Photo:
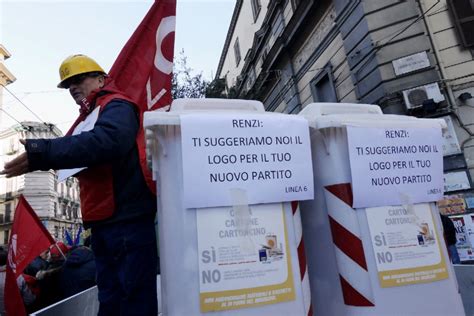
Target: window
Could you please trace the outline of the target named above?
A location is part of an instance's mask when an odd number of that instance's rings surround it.
[[[12,204],[9,203],[5,204],[5,222],[11,222],[11,205]]]
[[[4,243],[6,246],[9,242],[9,239],[10,231],[8,230],[4,232]]]
[[[252,67],[248,73],[248,75],[246,83],[246,89],[249,90],[251,89],[254,84],[256,80],[256,75],[254,67],[253,69]]]
[[[6,179],[6,199],[11,199],[12,196],[13,186],[14,188],[13,183],[13,179]]]
[[[272,36],[275,38],[279,37],[282,34],[285,27],[285,23],[283,15],[281,11],[279,11],[275,17],[275,18],[272,24]]]
[[[336,90],[335,90],[332,73],[332,67],[328,64],[311,82],[311,89],[314,101],[317,102],[337,102]]]
[[[12,155],[12,154],[16,153],[15,146],[16,140],[14,138],[10,138],[9,141],[9,143],[7,153],[8,155]]]
[[[301,0],[292,0],[291,2],[293,10],[295,10],[297,7],[300,1]]]
[[[239,65],[241,58],[240,48],[239,43],[239,39],[237,38],[234,45],[234,50],[236,65],[237,66]]]
[[[261,1],[259,0],[251,0],[252,11],[253,13],[254,21],[256,21],[260,12],[261,8]]]
[[[56,219],[57,215],[57,202],[53,202],[53,206],[54,216]]]
[[[448,4],[454,18],[455,26],[460,36],[462,43],[465,47],[474,47],[474,0],[448,0]]]

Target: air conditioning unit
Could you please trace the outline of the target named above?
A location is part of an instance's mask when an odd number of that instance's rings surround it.
[[[438,83],[431,83],[431,84],[420,86],[402,91],[404,99],[407,109],[411,109],[416,108],[422,106],[424,101],[430,99],[437,103],[445,100],[445,98],[441,92]]]

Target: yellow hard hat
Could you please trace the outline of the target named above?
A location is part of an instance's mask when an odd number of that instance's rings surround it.
[[[61,82],[58,84],[58,88],[65,88],[63,84],[68,79],[74,76],[86,73],[93,72],[98,72],[105,73],[105,71],[100,67],[98,63],[91,58],[85,55],[79,54],[67,57],[62,63],[59,69],[60,78]]]

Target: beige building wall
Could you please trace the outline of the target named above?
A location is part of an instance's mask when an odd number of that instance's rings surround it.
[[[340,102],[357,102],[357,98],[354,91],[354,87],[351,76],[346,54],[343,45],[343,40],[340,32],[332,41],[310,68],[298,82],[298,91],[300,91],[300,97],[303,107],[310,103],[314,102],[311,90],[311,82],[329,63],[332,67],[332,73],[337,97]],[[322,18],[306,41],[304,45],[296,55],[292,65],[297,72],[303,64],[319,44],[323,38],[327,36],[334,24],[336,15],[333,5],[330,5],[326,10]]]
[[[227,87],[231,87],[235,85],[237,81],[237,76],[240,74],[245,63],[245,58],[253,44],[254,36],[252,35],[259,30],[261,26],[267,11],[269,0],[260,0],[261,7],[256,19],[254,19],[252,8],[252,0],[243,0],[240,10],[243,14],[239,14],[237,21],[235,23],[235,28],[231,38],[229,38],[229,44],[228,53],[225,57],[222,68],[221,76],[226,78]],[[236,62],[235,46],[237,41],[240,48],[240,62]]]
[[[474,47],[467,48],[463,46],[459,34],[456,29],[453,15],[449,6],[446,0],[434,1],[436,0],[420,0],[422,7],[425,11],[434,6],[426,18],[427,27],[433,42],[433,46],[439,62],[440,70],[444,78],[444,83],[448,91],[448,97],[454,106],[454,121],[457,135],[465,155],[467,164],[470,171],[471,178],[474,179],[474,133],[474,98],[463,100],[460,95],[467,93],[474,97]]]

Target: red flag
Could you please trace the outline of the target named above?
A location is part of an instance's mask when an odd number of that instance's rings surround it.
[[[171,104],[171,86],[173,65],[176,4],[176,0],[156,0],[145,17],[126,44],[118,56],[109,73],[110,77],[114,80],[116,87],[137,103],[142,112],[160,108]]]
[[[143,113],[146,111],[169,107],[172,100],[171,92],[175,33],[176,0],[155,0],[147,14],[123,48],[109,72],[109,76],[113,79],[115,86],[129,97],[139,106],[141,123],[143,120]],[[137,136],[137,143],[141,168],[148,186],[153,193],[157,190],[147,165],[144,129],[142,125]]]
[[[26,315],[21,295],[16,282],[17,277],[22,274],[25,267],[42,252],[55,242],[52,237],[40,221],[36,214],[23,196],[21,195],[17,206],[15,212],[9,243],[5,285],[5,308],[8,315]]]

